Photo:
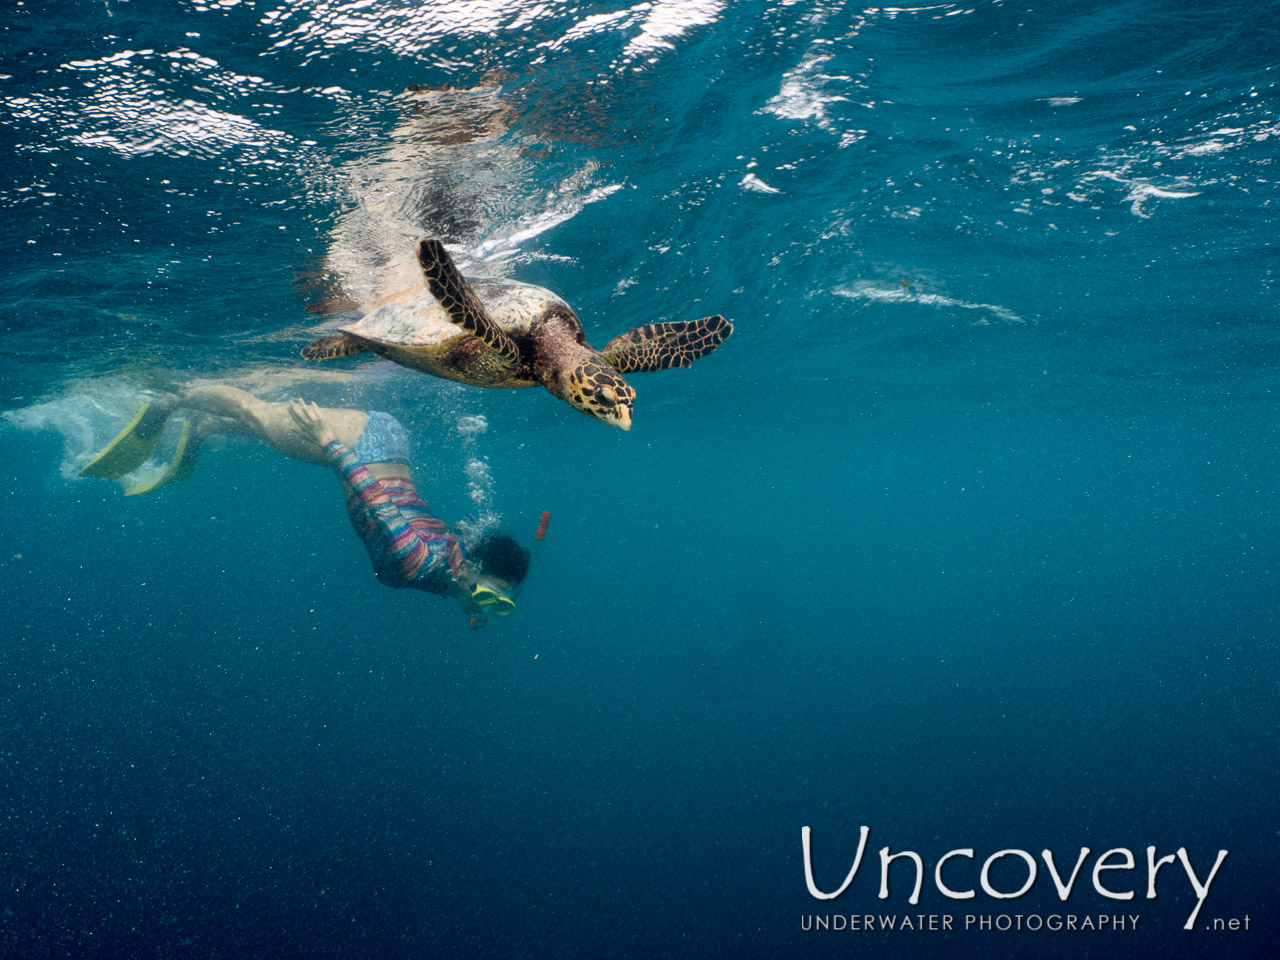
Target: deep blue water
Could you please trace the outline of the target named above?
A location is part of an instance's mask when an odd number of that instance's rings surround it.
[[[325,2],[55,0],[4,7],[3,121],[0,431],[0,955],[18,957],[1269,957],[1280,951],[1276,477],[1280,471],[1276,212],[1280,199],[1280,10],[1274,2],[976,3],[881,9],[837,2]],[[212,440],[191,478],[141,498],[76,473],[148,394],[191,378],[222,379],[268,396],[389,410],[411,427],[420,485],[443,517],[493,511],[526,542],[544,508],[554,516],[515,615],[477,632],[445,601],[379,586],[347,521],[335,478],[244,438]],[[639,395],[630,434],[588,420],[542,390],[478,391],[361,358],[311,368],[296,355],[323,322],[305,306],[370,278],[417,235],[443,236],[471,271],[542,283],[573,303],[597,347],[629,326],[724,313],[736,334],[692,369],[631,377]],[[1066,871],[1084,845],[1093,850],[1065,904],[1044,868],[1020,899],[948,900],[932,880],[943,854],[953,889],[978,888],[981,863],[998,850],[1051,851]],[[964,916],[1141,915],[1136,931],[965,931]],[[806,917],[953,915],[954,931],[803,931]],[[1181,929],[1197,900],[1179,862],[1147,899],[1147,846],[1166,856],[1184,846],[1201,879],[1227,849],[1192,932]],[[832,892],[848,872],[863,824],[872,828],[861,872],[836,901],[816,901],[806,889],[800,827],[813,827],[816,884]],[[894,862],[890,898],[878,898],[880,847],[918,851],[925,865],[922,899],[911,906],[912,865]],[[1101,875],[1128,903],[1095,892],[1093,862],[1112,847],[1133,850],[1137,869]],[[990,873],[997,889],[1016,890],[1027,868],[1006,857]],[[411,84],[462,87],[423,105],[400,94]],[[1249,916],[1248,932],[1204,929]]]

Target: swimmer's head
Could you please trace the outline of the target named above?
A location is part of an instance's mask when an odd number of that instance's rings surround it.
[[[491,532],[484,535],[475,546],[467,551],[469,565],[477,569],[478,574],[498,579],[514,588],[527,576],[530,560],[530,552],[522,547],[514,538],[504,534]]]

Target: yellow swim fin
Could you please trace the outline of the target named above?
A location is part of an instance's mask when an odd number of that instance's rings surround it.
[[[153,436],[145,437],[138,434],[137,428],[152,404],[147,400],[127,426],[80,471],[81,476],[113,479],[118,478],[140,467],[154,452],[159,442],[161,430],[156,430]]]
[[[177,444],[173,459],[167,468],[137,481],[125,490],[125,496],[134,496],[149,493],[165,485],[185,479],[196,468],[200,442],[191,437],[191,422],[184,422]]]

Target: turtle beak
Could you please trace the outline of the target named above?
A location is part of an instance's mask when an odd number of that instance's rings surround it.
[[[617,410],[617,416],[612,416],[607,418],[606,422],[618,427],[625,431],[630,431],[632,424],[631,410],[629,406],[618,405]]]
[[[589,384],[589,389],[570,402],[587,414],[626,431],[630,430],[632,422],[632,407],[634,392],[621,378],[614,375],[603,375],[599,369],[593,369],[592,373],[599,378],[594,384]]]

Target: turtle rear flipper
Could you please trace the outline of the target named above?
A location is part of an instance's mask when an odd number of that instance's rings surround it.
[[[733,331],[733,325],[721,315],[714,315],[696,320],[651,324],[633,329],[614,338],[600,352],[605,361],[622,373],[648,372],[675,367],[688,367],[696,360],[713,352]]]
[[[345,357],[369,352],[369,348],[354,338],[346,335],[336,335],[320,338],[301,350],[301,356],[308,360],[321,361]]]
[[[459,271],[441,242],[435,239],[422,239],[418,247],[418,258],[430,291],[452,322],[477,338],[494,352],[504,365],[513,368],[519,364],[519,352],[515,343],[490,316],[477,295]]]

